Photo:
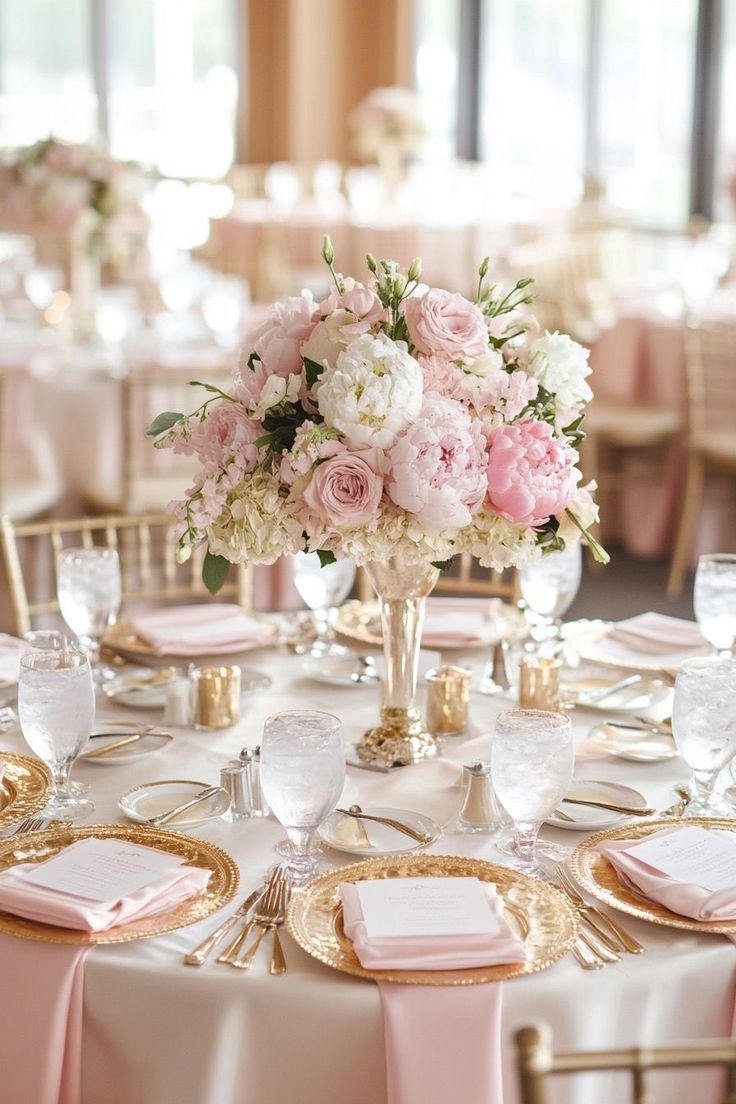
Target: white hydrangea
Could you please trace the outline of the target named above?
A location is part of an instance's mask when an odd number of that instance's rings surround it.
[[[331,551],[337,555],[353,558],[359,564],[399,556],[404,563],[440,562],[451,558],[457,550],[454,535],[436,534],[428,535],[412,517],[390,504],[384,503],[379,515],[368,524],[347,532],[324,525],[316,529],[313,523],[310,534],[310,548]]]
[[[303,525],[296,516],[294,506],[280,493],[278,480],[266,469],[255,471],[229,494],[226,505],[217,519],[208,529],[209,551],[235,563],[249,563],[272,564],[282,556],[301,550],[303,546]]]
[[[483,508],[473,516],[473,524],[459,533],[457,551],[467,552],[479,561],[481,566],[500,571],[510,567],[516,567],[537,557],[539,552],[536,542],[536,533],[531,527],[509,521]]]
[[[401,432],[416,421],[422,405],[423,387],[423,374],[418,362],[409,354],[406,343],[394,341],[383,333],[376,336],[364,334],[352,341],[340,354],[335,365],[327,367],[320,378],[317,395],[319,410],[327,425],[340,431],[350,445],[356,448],[367,447],[389,448]]]
[[[588,362],[588,350],[564,334],[547,332],[530,344],[526,369],[545,389],[556,397],[558,405],[566,410],[573,411],[592,399],[592,392],[585,378],[592,372]]]

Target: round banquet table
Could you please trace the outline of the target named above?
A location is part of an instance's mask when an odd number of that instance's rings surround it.
[[[302,1104],[386,1104],[386,1083],[382,1015],[377,985],[336,972],[311,958],[284,933],[283,943],[289,972],[281,978],[268,975],[269,942],[246,974],[210,960],[202,969],[186,967],[181,959],[235,908],[235,901],[220,914],[166,936],[92,949],[85,962],[82,1104],[283,1104],[297,1100]],[[735,1000],[736,948],[724,937],[657,927],[620,915],[627,928],[645,945],[645,953],[584,973],[570,956],[539,973],[504,984],[503,1032],[505,1104],[517,1104],[512,1035],[518,1027],[540,1019],[552,1024],[557,1049],[610,1047],[729,1036]],[[377,715],[377,686],[329,687],[306,679],[299,659],[275,648],[249,653],[242,662],[270,673],[271,689],[246,699],[238,728],[208,733],[179,727],[167,749],[125,765],[77,763],[73,776],[91,784],[97,822],[124,822],[116,801],[129,789],[144,782],[176,778],[218,782],[220,766],[244,745],[257,745],[266,715],[294,706],[331,710],[342,718],[347,740],[354,742]],[[349,767],[345,797],[362,803],[409,807],[448,822],[461,805],[460,764],[489,756],[493,719],[508,702],[471,693],[471,737],[445,745],[443,758],[384,774]],[[600,714],[578,708],[571,714],[580,750],[576,776],[630,783],[659,809],[672,803],[671,788],[687,771],[679,758],[654,765],[588,757],[581,745]],[[230,851],[241,868],[237,902],[261,882],[275,862],[274,845],[285,834],[275,819],[267,818],[233,822],[211,821],[191,832]],[[622,1074],[558,1078],[554,1102],[611,1104],[628,1096]],[[687,1075],[658,1074],[653,1080],[656,1101],[716,1103],[717,1075],[701,1071]],[[489,837],[447,833],[429,851],[469,856],[504,862]],[[96,728],[107,720],[159,721],[158,713],[98,703]],[[479,673],[487,655],[479,650],[448,653],[449,662],[465,661]],[[0,737],[3,750],[28,752],[17,728]],[[580,833],[545,828],[543,834],[571,847],[584,837]],[[336,864],[353,860],[330,850],[329,859]]]

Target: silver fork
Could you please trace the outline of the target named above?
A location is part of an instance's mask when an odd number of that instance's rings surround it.
[[[276,928],[283,922],[290,893],[290,881],[284,868],[279,867],[272,876],[266,890],[253,915],[253,921],[260,929],[252,943],[241,957],[229,961],[230,965],[245,970],[249,968],[266,934],[270,929],[277,937]],[[272,963],[271,973],[283,973],[285,969],[282,953],[274,957],[281,960],[276,966]],[[280,953],[280,943],[278,948]]]
[[[28,816],[19,822],[5,838],[9,838],[21,834],[30,833],[41,830],[45,824],[45,818],[36,816]]]
[[[556,871],[559,883],[567,894],[574,906],[596,931],[600,938],[611,947],[610,934],[611,932],[619,944],[614,949],[622,949],[628,953],[637,954],[643,952],[645,948],[624,928],[604,912],[595,906],[587,904],[575,885],[567,870],[561,864]],[[603,923],[609,930],[608,938],[604,934]]]

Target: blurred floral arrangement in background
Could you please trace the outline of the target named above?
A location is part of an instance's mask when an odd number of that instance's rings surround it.
[[[352,147],[356,155],[364,161],[381,163],[389,150],[395,158],[405,162],[415,156],[425,133],[421,118],[421,103],[417,92],[408,88],[394,86],[374,88],[349,115],[349,123]]]

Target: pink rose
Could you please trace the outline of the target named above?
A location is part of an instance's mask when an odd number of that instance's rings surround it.
[[[388,453],[390,472],[387,488],[389,496],[395,504],[415,515],[430,535],[464,527],[470,523],[472,514],[481,506],[487,489],[485,443],[479,422],[471,417],[458,402],[433,395],[425,395],[418,421],[407,429]]]
[[[284,377],[301,372],[303,365],[300,349],[301,345],[310,335],[319,319],[311,292],[304,290],[301,296],[289,298],[273,306],[267,319],[247,338],[242,350],[239,371],[250,394],[253,389],[248,382],[248,360],[253,352],[258,357],[267,375],[277,374]]]
[[[487,468],[488,488],[488,501],[496,512],[512,521],[532,526],[541,524],[551,516],[561,514],[570,502],[574,488],[574,465],[577,459],[576,451],[565,441],[554,437],[552,429],[547,423],[528,417],[515,424],[498,426],[490,430],[488,439],[489,455]]]
[[[408,298],[404,304],[404,313],[411,341],[416,351],[426,354],[441,354],[452,360],[466,360],[483,355],[489,348],[488,331],[484,315],[478,307],[461,295],[448,292],[442,289],[432,288],[422,296]]]
[[[378,511],[383,489],[383,479],[377,472],[376,450],[370,449],[357,454],[346,450],[319,464],[304,492],[304,498],[311,511],[326,522],[334,526],[355,526],[371,520]]]

